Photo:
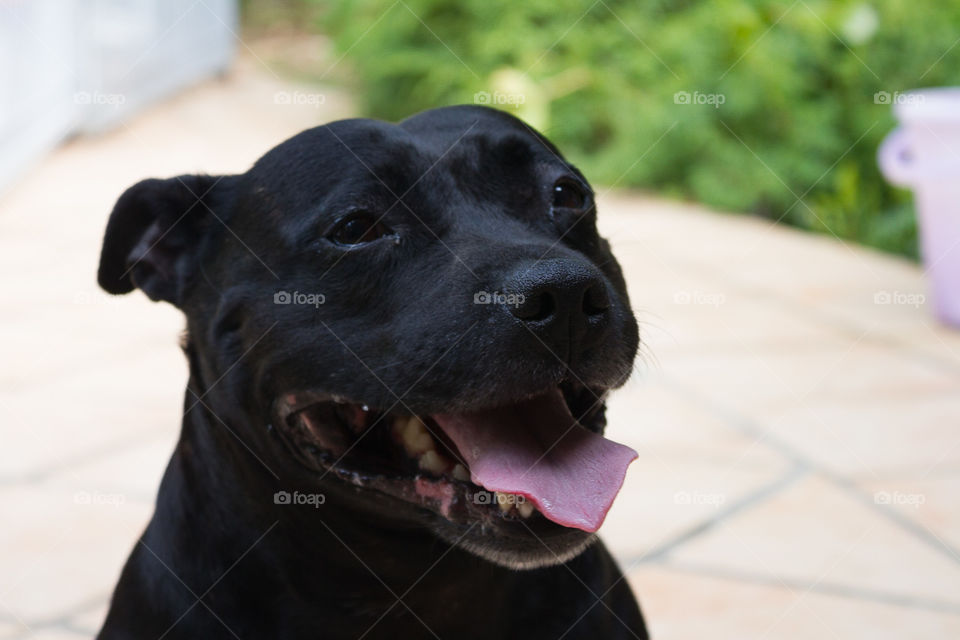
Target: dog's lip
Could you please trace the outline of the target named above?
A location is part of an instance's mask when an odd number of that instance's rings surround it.
[[[443,429],[439,428],[432,417],[444,410],[412,415],[405,404],[400,412],[382,410],[341,394],[318,390],[304,390],[281,394],[275,401],[275,412],[282,438],[302,464],[323,475],[330,474],[363,489],[371,489],[434,511],[451,522],[469,523],[478,521],[502,526],[522,516],[529,527],[541,521],[550,528],[561,526],[547,520],[531,505],[502,508],[505,500],[527,500],[523,495],[499,494],[471,481],[470,472],[463,457]],[[581,418],[581,424],[598,435],[602,433],[605,421],[602,400],[608,390],[565,381],[559,385],[550,385],[547,391],[520,400],[510,397],[482,404],[487,410],[519,404],[536,397],[561,391],[570,411]],[[443,471],[426,470],[420,458],[403,448],[397,438],[396,421],[417,418],[433,438],[436,450],[447,463]],[[573,403],[579,396],[590,400],[588,411],[576,410]],[[339,427],[316,419],[337,411]],[[377,447],[377,439],[382,444],[385,438],[393,445],[385,450]],[[358,442],[365,437],[374,441],[365,448]],[[465,467],[458,474],[450,472],[453,465]],[[549,528],[541,534],[553,535]],[[344,421],[342,412],[351,417]]]
[[[274,402],[274,413],[281,424],[293,415],[314,405],[328,402],[358,406],[381,412],[387,413],[384,408],[369,404],[364,400],[333,392],[313,389],[305,389],[281,394]],[[517,404],[548,393],[560,387],[568,401],[567,391],[574,393],[584,393],[594,399],[595,406],[602,407],[610,388],[583,384],[571,378],[564,378],[558,382],[546,385],[536,391],[517,396],[509,395],[494,397],[486,401],[473,401],[469,407],[458,407],[457,410],[479,410],[494,409],[513,404]],[[437,402],[431,407],[415,407],[418,411],[411,411],[409,406],[398,399],[389,413],[425,416],[450,412],[451,408],[446,402]],[[592,417],[589,410],[577,417]],[[399,406],[402,411],[392,411]],[[602,433],[602,425],[598,431]]]
[[[343,396],[327,392],[310,390],[284,393],[275,401],[275,407],[274,411],[280,422],[285,422],[292,415],[319,403],[328,402],[366,406],[364,403],[351,400]]]

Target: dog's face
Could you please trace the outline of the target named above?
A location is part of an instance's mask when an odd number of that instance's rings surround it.
[[[424,112],[397,125],[367,120],[347,120],[308,130],[268,152],[247,174],[223,177],[194,176],[141,182],[122,195],[108,225],[99,275],[103,288],[118,294],[139,286],[151,299],[171,301],[187,314],[192,373],[204,403],[281,479],[349,501],[360,517],[377,516],[385,527],[411,523],[490,560],[512,567],[534,567],[566,560],[585,548],[606,512],[635,453],[603,438],[605,393],[628,378],[639,340],[619,266],[596,229],[593,193],[581,174],[546,140],[513,117],[482,107],[453,107]],[[235,464],[259,465],[251,455]]]

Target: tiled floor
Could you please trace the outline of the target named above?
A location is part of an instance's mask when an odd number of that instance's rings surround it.
[[[613,192],[602,196],[602,224],[625,268],[646,344],[636,377],[610,403],[610,434],[641,452],[603,531],[640,598],[656,638],[955,638],[960,636],[960,335],[935,325],[928,305],[877,304],[876,293],[924,293],[920,269],[903,261],[748,218],[713,213],[696,207]],[[101,138],[75,140],[54,153],[0,200],[0,263],[5,295],[1,298],[0,463],[0,638],[84,638],[97,629],[118,570],[148,517],[159,478],[176,437],[186,368],[176,344],[181,321],[176,311],[136,295],[112,299],[97,290],[94,276],[103,224],[117,194],[141,177],[242,170],[266,149],[299,129],[351,113],[349,101],[331,91],[322,106],[275,104],[275,92],[293,90],[247,59],[234,77],[194,89]]]

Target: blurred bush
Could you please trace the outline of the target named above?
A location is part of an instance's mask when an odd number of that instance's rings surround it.
[[[372,116],[396,120],[422,109],[457,103],[483,102],[516,113],[545,131],[595,183],[640,187],[691,198],[719,208],[754,213],[903,254],[915,254],[915,223],[908,193],[888,188],[876,168],[875,149],[894,124],[890,104],[897,92],[916,87],[958,83],[960,4],[886,0],[869,3],[839,0],[600,1],[594,4],[569,0],[407,0],[395,4],[374,0],[344,0],[328,6],[320,25],[357,73],[359,99]]]

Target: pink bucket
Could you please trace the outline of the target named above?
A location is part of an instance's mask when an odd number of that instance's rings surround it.
[[[891,99],[900,127],[889,134],[880,147],[878,157],[880,169],[890,183],[913,189],[917,212],[921,251],[926,271],[932,282],[934,308],[939,319],[945,323],[960,327],[960,87],[921,90],[903,94],[894,94]]]

